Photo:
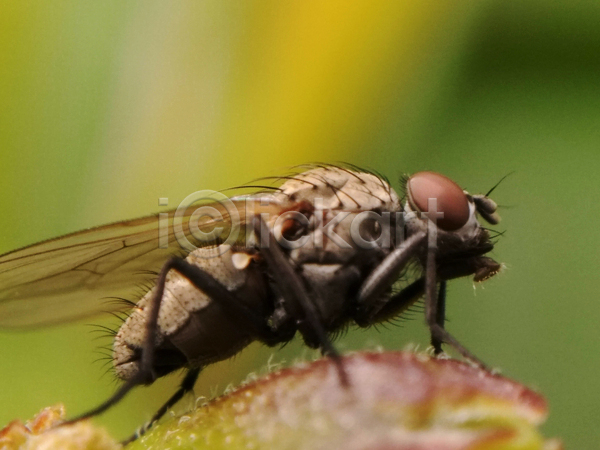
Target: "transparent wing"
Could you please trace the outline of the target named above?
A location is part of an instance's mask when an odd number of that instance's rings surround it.
[[[123,302],[114,301],[115,298],[137,299],[141,295],[140,286],[155,279],[150,272],[157,272],[171,255],[186,254],[195,247],[225,241],[239,223],[237,241],[245,237],[245,227],[248,206],[252,201],[230,201],[228,206],[218,203],[204,204],[220,217],[199,216],[197,206],[187,208],[183,213],[175,211],[102,226],[70,234],[26,247],[0,256],[0,328],[19,328],[55,324],[91,316],[103,311],[116,311],[125,309]],[[260,212],[276,213],[276,205],[251,205],[254,214]],[[213,231],[213,236],[209,241],[198,239],[199,232],[206,233]]]

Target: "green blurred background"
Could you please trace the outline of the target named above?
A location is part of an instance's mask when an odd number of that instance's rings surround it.
[[[599,301],[600,232],[594,221],[600,215],[600,3],[593,1],[563,2],[543,0],[319,2],[299,1],[166,1],[2,2],[0,12],[0,252],[87,227],[158,211],[158,197],[170,197],[172,206],[197,189],[221,189],[262,176],[285,172],[287,166],[312,161],[344,161],[376,169],[396,181],[401,174],[427,169],[444,173],[472,192],[485,192],[505,174],[515,171],[494,193],[504,219],[497,229],[506,231],[492,256],[506,263],[505,272],[474,290],[470,279],[450,283],[447,327],[473,352],[508,375],[542,391],[550,402],[550,417],[543,429],[548,436],[561,436],[569,448],[597,449],[600,416]],[[69,324],[58,328],[0,334],[0,422],[29,417],[44,406],[64,401],[71,415],[85,411],[107,397],[117,385],[94,353],[107,340],[95,341],[86,324]],[[147,419],[178,383],[174,375],[137,391],[97,421],[122,438]],[[399,328],[350,332],[338,342],[340,349],[427,347],[427,333],[421,316]],[[263,368],[274,351],[254,345],[233,360],[210,367],[197,385],[196,394],[209,396]],[[272,357],[274,362],[291,361],[304,353],[297,341]],[[191,397],[179,409],[191,406]]]

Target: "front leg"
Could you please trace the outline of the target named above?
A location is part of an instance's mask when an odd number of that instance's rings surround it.
[[[447,343],[453,347],[466,358],[486,369],[485,364],[471,353],[454,338],[449,332],[444,329],[445,313],[446,276],[441,280],[439,296],[437,292],[437,268],[436,261],[437,249],[436,245],[428,245],[425,276],[417,280],[398,293],[383,301],[383,295],[394,283],[410,259],[415,256],[419,249],[426,241],[429,233],[419,232],[406,240],[377,266],[361,286],[357,299],[357,309],[354,315],[354,319],[358,325],[363,327],[389,319],[399,314],[415,302],[425,292],[425,308],[426,322],[431,332],[431,342],[437,355],[442,352],[441,343]],[[454,270],[446,270],[446,275],[457,275]],[[462,277],[465,269],[461,267],[458,271]]]
[[[444,328],[445,320],[446,296],[447,282],[444,280],[440,282],[439,290],[437,297],[437,303],[436,322],[440,327]],[[437,355],[442,353],[442,341],[435,338],[432,334],[431,339],[431,344],[434,349],[434,353]]]
[[[385,320],[384,317],[390,317],[416,300],[423,292],[422,282],[404,290],[394,297],[387,299],[384,294],[392,287],[409,261],[414,258],[425,242],[427,236],[426,232],[422,231],[408,238],[397,248],[392,251],[371,273],[365,280],[359,290],[356,300],[357,309],[354,316],[356,322],[361,326],[365,326]]]
[[[470,352],[456,339],[439,323],[441,316],[438,312],[438,298],[436,290],[436,250],[435,246],[429,246],[427,254],[427,258],[425,280],[425,310],[426,320],[430,330],[431,336],[431,341],[437,354],[439,349],[441,352],[441,343],[446,343],[452,346],[464,357],[470,360],[482,368],[488,370],[487,366],[479,359]],[[445,301],[441,305],[445,310]]]

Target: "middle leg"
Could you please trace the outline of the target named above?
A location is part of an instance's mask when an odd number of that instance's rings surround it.
[[[260,253],[264,258],[277,288],[280,294],[286,303],[286,308],[294,318],[302,323],[298,328],[307,343],[316,343],[323,353],[333,359],[337,366],[340,379],[343,385],[349,385],[348,378],[342,363],[340,355],[335,348],[321,322],[317,309],[313,303],[303,281],[287,257],[283,252],[274,236],[260,216],[256,216],[254,226],[259,242],[263,242],[263,237],[266,233],[268,237],[265,245],[260,248]]]

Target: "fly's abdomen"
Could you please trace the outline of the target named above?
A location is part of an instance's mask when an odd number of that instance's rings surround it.
[[[155,371],[158,377],[184,366],[200,366],[230,357],[253,340],[249,332],[228,317],[217,299],[212,299],[177,272],[171,270],[167,275],[164,293],[161,299],[156,337]],[[208,273],[247,305],[261,311],[265,309],[266,289],[262,275],[256,266],[252,256],[245,252],[236,252],[229,248],[224,252],[222,247],[204,247],[194,251],[185,259]],[[137,304],[116,335],[113,347],[113,362],[117,377],[126,380],[132,378],[138,372],[142,348],[146,334],[147,316],[150,304],[154,297],[156,288],[152,288]]]

